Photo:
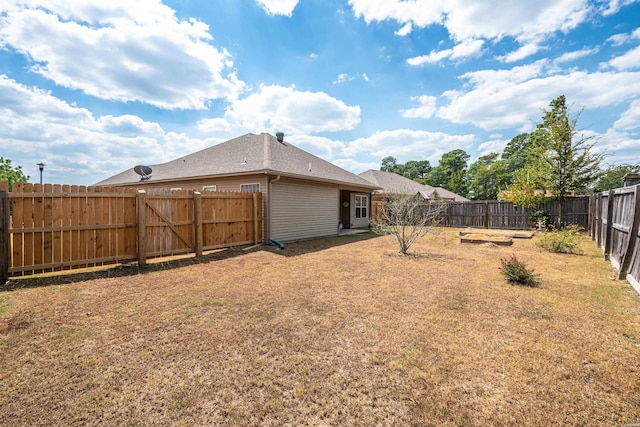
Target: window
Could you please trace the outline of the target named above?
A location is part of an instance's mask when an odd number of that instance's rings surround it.
[[[368,204],[368,196],[364,195],[355,195],[355,218],[358,219],[364,218],[368,218],[367,212]]]
[[[202,187],[203,192],[204,191],[217,191],[217,186],[215,185],[206,185]]]
[[[254,183],[256,184],[241,184],[241,191],[244,192],[260,192],[260,184],[258,183]]]

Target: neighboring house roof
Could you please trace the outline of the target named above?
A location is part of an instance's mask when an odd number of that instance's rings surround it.
[[[436,186],[435,191],[437,194],[437,198],[446,199],[452,199],[457,202],[462,201],[470,201],[470,199],[464,197],[450,191],[441,187],[437,187]]]
[[[285,141],[279,142],[276,137],[266,133],[258,135],[250,133],[162,164],[151,165],[152,170],[151,177],[147,182],[168,182],[187,179],[254,174],[274,174],[317,181],[339,183],[374,190],[379,187],[364,179],[305,151]],[[140,183],[140,176],[134,173],[133,166],[125,171],[99,182],[95,185],[107,186]]]
[[[447,199],[457,201],[469,201],[469,200],[450,191],[440,187],[432,187],[428,185],[423,185],[405,177],[395,173],[376,170],[368,170],[358,175],[383,188],[375,192],[381,194],[421,194],[424,199]]]
[[[385,194],[416,194],[420,192],[425,192],[430,193],[435,189],[427,185],[423,185],[405,177],[395,173],[376,170],[367,170],[367,171],[360,173],[359,176],[377,185],[383,189],[376,191],[376,193]]]

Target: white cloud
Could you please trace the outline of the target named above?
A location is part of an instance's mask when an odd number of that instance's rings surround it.
[[[449,49],[439,50],[441,51],[432,50],[428,55],[424,55],[408,59],[407,64],[414,66],[418,66],[427,63],[435,63],[447,58],[454,59],[463,59],[476,56],[480,54],[484,41],[482,40],[473,40],[469,39],[462,42]]]
[[[619,130],[629,130],[640,129],[640,99],[635,99],[637,100],[632,101],[629,107],[626,111],[622,113],[619,119],[614,123],[613,128]]]
[[[257,0],[257,2],[265,11],[271,15],[283,15],[288,17],[292,16],[293,11],[298,3],[298,0]]]
[[[156,0],[141,0],[133,3],[126,0],[69,2],[33,0],[17,3],[0,10],[5,13],[0,22],[0,46],[10,47],[32,61],[31,71],[39,74],[63,87],[77,90],[102,99],[125,102],[138,101],[166,109],[204,109],[208,100],[219,98],[234,98],[246,87],[234,74],[229,52],[214,47],[206,24],[195,19],[183,21],[177,19],[173,10]]]
[[[612,15],[616,13],[623,7],[634,3],[639,0],[610,0],[609,3],[602,8],[602,15],[607,16]]]
[[[628,133],[619,131],[614,129],[609,129],[607,132],[601,135],[595,135],[599,140],[597,147],[602,151],[611,155],[605,159],[611,164],[638,164],[638,154],[640,151],[640,139],[632,137]]]
[[[339,154],[345,149],[346,145],[344,142],[324,137],[315,136],[300,134],[294,134],[287,137],[287,141],[292,143],[329,161]]]
[[[462,42],[454,46],[451,56],[452,59],[465,58],[476,56],[480,53],[484,44],[484,40],[475,39],[470,39]]]
[[[183,134],[165,132],[158,123],[147,122],[133,115],[95,117],[87,109],[74,107],[43,90],[27,87],[5,76],[0,76],[0,151],[17,165],[22,165],[26,174],[34,177],[37,170],[34,165],[41,161],[47,165],[44,176],[46,182],[57,183],[73,182],[91,184],[139,163],[160,163],[213,144],[220,140],[191,138]]]
[[[516,62],[535,54],[541,49],[537,42],[532,43],[528,43],[523,45],[515,51],[509,53],[503,56],[496,57],[499,60],[508,63]]]
[[[636,69],[640,68],[640,46],[635,48],[628,51],[624,54],[612,59],[608,64],[619,70],[623,70]]]
[[[354,128],[360,121],[360,106],[347,106],[344,102],[330,96],[323,92],[303,92],[295,90],[295,86],[287,87],[272,85],[260,87],[259,91],[241,100],[236,100],[227,110],[225,117],[229,122],[257,132],[265,130],[281,131],[300,134],[346,130]]]
[[[411,22],[408,22],[401,28],[394,33],[396,35],[402,37],[407,35],[411,33],[412,29],[412,25]]]
[[[423,95],[418,97],[412,97],[411,100],[419,102],[419,107],[405,110],[401,110],[402,116],[406,118],[422,118],[427,119],[433,116],[436,110],[436,97],[432,96]]]
[[[627,43],[636,39],[640,39],[640,28],[636,28],[633,32],[629,33],[623,33],[612,35],[606,40],[612,44],[612,45],[617,46]]]
[[[470,82],[466,92],[444,92],[443,96],[449,98],[449,104],[438,108],[436,116],[454,123],[472,124],[488,131],[516,127],[527,128],[540,119],[542,109],[547,107],[549,101],[564,93],[573,103],[591,108],[608,106],[640,96],[640,72],[604,72],[588,73],[581,71],[574,71],[563,74],[547,73],[547,61],[539,61],[532,64],[513,68],[509,70],[485,70],[463,74],[461,78]]]
[[[451,39],[457,41],[476,39],[500,40],[505,37],[512,37],[523,45],[531,45],[558,32],[566,32],[575,28],[587,19],[591,10],[590,4],[585,0],[539,0],[533,8],[530,3],[507,0],[460,0],[456,1],[442,0],[417,0],[413,1],[391,0],[380,0],[373,2],[369,0],[348,0],[355,16],[361,17],[368,23],[376,21],[394,20],[404,26],[402,30],[406,31],[406,24],[409,23],[421,29],[431,25],[442,25],[448,30]],[[533,50],[530,46],[517,54],[522,55]],[[515,54],[509,58],[516,58]]]
[[[347,73],[343,73],[339,75],[333,83],[334,85],[339,84],[350,81],[354,80],[354,77],[347,74]]]
[[[494,139],[485,142],[479,145],[478,148],[479,157],[490,154],[495,152],[501,154],[504,150],[509,141],[510,140],[498,139]]]
[[[565,53],[553,61],[557,63],[561,63],[573,61],[581,58],[587,56],[597,53],[600,50],[597,47],[593,48],[584,48],[580,50]]]
[[[424,55],[407,59],[407,63],[412,66],[419,66],[425,64],[438,62],[444,59],[448,58],[452,55],[453,49],[439,50],[441,51],[432,50],[428,55]]]
[[[379,170],[381,165],[381,161],[377,162],[361,162],[353,159],[345,158],[340,158],[331,162],[340,167],[353,173],[358,174],[371,169],[375,170]]]
[[[204,119],[197,122],[196,126],[198,130],[204,133],[208,133],[213,134],[217,133],[228,134],[232,129],[230,124],[223,118],[210,118],[208,119]]]
[[[359,138],[348,143],[343,155],[348,156],[353,156],[359,153],[366,153],[370,156],[381,159],[387,156],[395,156],[401,164],[410,160],[428,160],[435,165],[443,154],[456,148],[469,149],[475,141],[475,135],[450,135],[445,133],[403,129],[397,130],[381,131],[365,138]]]

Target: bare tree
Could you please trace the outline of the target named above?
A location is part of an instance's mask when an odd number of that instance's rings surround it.
[[[430,232],[432,228],[440,223],[444,211],[448,204],[439,202],[425,203],[414,195],[406,194],[397,194],[389,197],[387,201],[380,204],[374,218],[372,218],[372,230],[378,234],[393,235],[396,239],[401,253],[405,255],[411,246],[418,240]]]

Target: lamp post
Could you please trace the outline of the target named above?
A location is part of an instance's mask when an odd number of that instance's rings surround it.
[[[39,167],[40,175],[40,183],[42,186],[43,180],[42,175],[43,177],[43,171],[45,164],[41,162],[36,165]]]

